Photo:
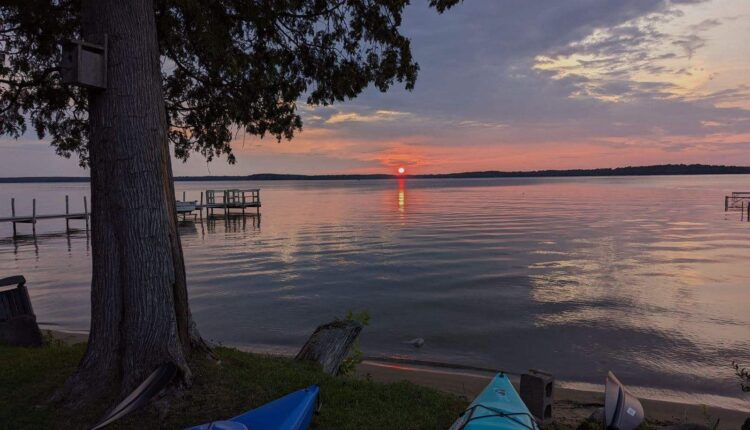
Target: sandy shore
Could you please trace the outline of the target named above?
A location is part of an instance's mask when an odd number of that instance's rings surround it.
[[[420,385],[472,399],[482,390],[495,373],[477,370],[463,370],[427,365],[397,363],[374,359],[367,359],[358,366],[355,376],[381,382],[392,382],[404,380]],[[728,408],[640,397],[647,419],[656,426],[664,426],[680,423],[694,423],[713,427],[716,419],[720,419],[718,429],[738,430],[750,415],[750,403],[745,407],[739,406]],[[556,423],[575,427],[590,415],[597,408],[603,406],[603,391],[595,389],[572,388],[563,383],[555,386],[555,401],[553,407],[553,418]],[[52,337],[69,344],[87,341],[87,334],[42,330]],[[514,384],[518,383],[518,375],[509,375]],[[244,348],[239,348],[250,352],[254,351]]]
[[[357,370],[358,377],[371,377],[374,381],[389,382],[401,380],[408,380],[414,383],[473,399],[486,385],[495,374],[489,372],[457,370],[428,366],[399,364],[370,360],[365,360]],[[750,411],[676,402],[654,399],[640,398],[647,419],[657,426],[684,423],[704,424],[712,428],[717,418],[721,420],[718,429],[739,429],[746,418],[750,417]],[[567,388],[558,384],[555,388],[553,411],[554,422],[575,427],[589,416],[597,408],[603,406],[603,391],[597,391]],[[518,389],[518,375],[509,375]]]

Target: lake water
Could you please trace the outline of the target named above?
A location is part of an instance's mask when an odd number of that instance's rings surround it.
[[[260,225],[252,218],[187,223],[181,226],[193,313],[204,336],[220,342],[278,352],[295,352],[317,325],[352,310],[368,310],[372,321],[360,338],[366,355],[387,355],[522,371],[529,368],[546,369],[562,380],[598,383],[611,368],[624,383],[672,393],[710,403],[742,402],[730,364],[733,359],[750,366],[750,223],[740,220],[740,212],[724,212],[723,197],[727,192],[750,189],[750,176],[695,176],[679,177],[452,180],[391,180],[288,182],[177,183],[178,194],[197,200],[201,189],[260,188],[263,205]],[[45,327],[73,331],[87,331],[89,311],[90,245],[83,230],[67,237],[63,221],[40,221],[36,238],[10,239],[10,224],[0,225],[0,276],[25,274],[38,318]],[[0,217],[10,215],[9,199],[15,195],[18,212],[30,212],[31,196],[37,199],[37,213],[62,212],[65,194],[70,195],[72,211],[80,211],[89,184],[3,184],[0,189]],[[423,337],[426,344],[419,350],[403,341]],[[19,225],[19,233],[30,233],[30,225]]]

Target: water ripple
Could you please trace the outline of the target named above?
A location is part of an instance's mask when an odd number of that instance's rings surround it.
[[[363,333],[362,344],[367,353],[388,354],[509,369],[544,368],[567,380],[597,383],[610,368],[631,385],[725,396],[738,396],[729,362],[736,360],[750,365],[748,296],[750,292],[750,225],[723,211],[722,197],[748,176],[546,179],[295,182],[262,182],[263,212],[260,226],[250,219],[181,225],[193,313],[205,336],[225,343],[260,347],[275,351],[295,351],[316,325],[354,310],[369,310],[373,324]],[[35,240],[0,240],[1,273],[25,273],[39,320],[61,329],[87,330],[90,250],[85,234],[78,232],[72,236],[46,235]],[[75,202],[86,192],[85,185],[22,185],[0,189],[0,202],[14,195],[35,195],[46,213],[67,192]],[[198,189],[227,187],[255,187],[259,184],[217,184],[179,183],[177,189],[196,199]],[[427,339],[419,351],[401,341],[415,337]],[[39,224],[44,229],[60,231],[60,225]]]

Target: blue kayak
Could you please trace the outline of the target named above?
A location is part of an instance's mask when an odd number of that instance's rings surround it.
[[[252,410],[225,421],[217,421],[188,428],[188,430],[306,430],[309,426],[316,408],[319,394],[319,386],[313,385],[309,387],[292,393]]]
[[[502,373],[498,373],[450,428],[452,430],[538,430],[538,427],[528,409],[515,390],[507,376]]]

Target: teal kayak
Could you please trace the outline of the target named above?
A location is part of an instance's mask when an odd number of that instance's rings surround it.
[[[217,421],[192,427],[184,430],[307,430],[310,424],[318,403],[319,388],[316,384],[307,388],[297,391],[242,414],[224,421]]]
[[[505,374],[498,373],[462,414],[451,427],[449,430],[539,430],[534,419]]]

